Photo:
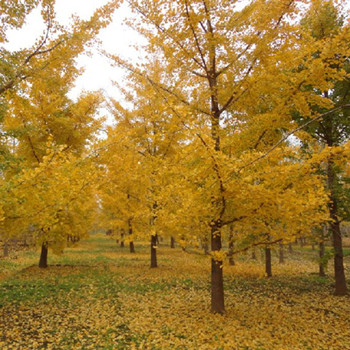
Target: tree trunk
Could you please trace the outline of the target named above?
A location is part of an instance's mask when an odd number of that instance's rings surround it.
[[[289,243],[288,245],[289,253],[292,254],[293,252],[293,247],[292,243]]]
[[[205,255],[209,255],[209,247],[207,238],[205,238],[201,240],[202,249],[203,249]]]
[[[343,257],[342,240],[339,221],[337,221],[330,224],[332,232],[334,249],[334,261],[335,283],[335,295],[339,295],[339,296],[347,294],[347,288],[343,261]]]
[[[120,247],[123,248],[125,247],[124,240],[124,232],[121,232],[121,236]]]
[[[211,224],[211,251],[213,255],[211,261],[211,312],[216,313],[223,314],[225,310],[224,303],[223,270],[223,260],[215,253],[220,253],[222,248],[221,227],[221,220],[226,210],[225,189],[224,183],[221,178],[218,166],[215,161],[212,169],[218,178],[220,183],[217,194],[214,195],[212,200],[213,212],[219,213],[219,217],[216,217]],[[210,89],[211,111],[211,136],[214,146],[214,151],[219,156],[221,151],[220,138],[220,131],[221,127],[220,122],[222,111],[219,104],[218,83],[218,79],[216,59],[216,45],[215,35],[209,14],[207,17],[208,31],[208,57],[209,65],[207,69],[207,78]]]
[[[223,261],[212,258],[211,261],[211,311],[215,313],[223,314],[225,310],[224,305],[224,298],[223,275]],[[214,224],[211,229],[211,249],[213,253],[220,252],[222,247],[220,227],[216,224]]]
[[[132,236],[133,232],[132,223],[130,218],[128,221],[128,229],[129,237]],[[129,244],[130,253],[135,253],[135,249],[133,240],[131,238]]]
[[[335,295],[339,295],[339,296],[347,294],[347,288],[344,269],[343,259],[342,236],[341,237],[340,223],[338,217],[338,200],[335,193],[335,189],[336,175],[332,159],[329,159],[327,166],[327,176],[328,188],[330,192],[330,202],[329,206],[330,216],[332,220],[330,224],[330,228],[332,236],[333,241],[334,253],[334,262],[335,284]]]
[[[284,264],[285,261],[284,256],[284,246],[281,242],[279,245],[279,264]]]
[[[229,265],[234,266],[235,264],[234,257],[233,259],[234,247],[233,234],[232,230],[233,231],[232,227],[230,227],[229,240],[229,249],[228,253],[229,259]]]
[[[170,247],[174,249],[175,247],[175,240],[173,236],[171,236],[171,238]]]
[[[209,255],[209,248],[208,244],[204,243],[206,244],[203,244],[203,250],[205,255]]]
[[[151,268],[155,268],[158,267],[157,262],[157,234],[153,235],[151,235]]]
[[[319,276],[324,277],[326,276],[325,271],[325,246],[323,238],[319,243]]]
[[[229,264],[230,266],[234,266],[235,264],[234,258],[233,255],[234,247],[234,243],[231,241],[229,244]]]
[[[48,266],[47,262],[48,252],[48,243],[46,242],[47,243],[43,243],[41,249],[41,253],[39,263],[39,268],[47,268]]]
[[[266,276],[268,277],[272,277],[272,268],[271,253],[271,249],[268,247],[266,247],[265,250],[265,268]]]
[[[3,246],[3,255],[4,257],[8,257],[9,253],[8,245],[8,241],[6,241],[8,240],[4,241]]]

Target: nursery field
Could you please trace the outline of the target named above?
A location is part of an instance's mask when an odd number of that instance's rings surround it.
[[[278,264],[277,255],[273,257],[273,278],[266,278],[261,254],[257,249],[257,261],[253,261],[248,253],[238,258],[235,266],[224,265],[226,314],[216,315],[209,312],[210,288],[210,259],[203,255],[185,253],[180,248],[170,249],[163,241],[158,248],[158,268],[149,269],[149,246],[145,243],[136,243],[136,254],[130,254],[127,247],[123,249],[105,235],[98,234],[82,242],[77,247],[68,249],[60,256],[49,256],[49,266],[46,270],[37,268],[38,252],[29,250],[0,261],[0,349],[210,349],[273,350],[321,349],[350,350],[350,296],[336,297],[332,295],[333,277],[317,277],[317,252],[308,247],[294,247],[294,254],[286,254],[286,263]],[[350,273],[350,252],[347,247],[345,261],[347,278]],[[332,275],[331,262],[328,271]]]

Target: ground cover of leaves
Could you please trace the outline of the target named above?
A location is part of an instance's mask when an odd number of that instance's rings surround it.
[[[189,254],[162,246],[158,249],[159,269],[149,269],[148,246],[137,244],[137,254],[131,254],[116,246],[115,242],[102,235],[96,235],[75,248],[69,249],[62,256],[49,258],[50,267],[45,270],[35,267],[38,252],[29,251],[19,254],[16,259],[0,260],[0,349],[209,349],[271,350],[276,349],[327,349],[342,350],[350,349],[350,297],[332,297],[332,277],[322,278],[317,277],[316,253],[307,248],[295,251],[282,266],[274,262],[274,276],[271,280],[264,277],[262,261],[259,255],[257,262],[251,261],[248,255],[241,257],[235,266],[224,266],[227,313],[222,316],[209,313],[209,281],[210,265],[207,257]],[[350,258],[346,257],[347,275],[349,276]]]

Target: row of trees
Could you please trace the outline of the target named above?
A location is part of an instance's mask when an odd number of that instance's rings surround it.
[[[348,138],[349,116],[348,91],[349,29],[341,16],[341,7],[330,1],[310,1],[306,4],[300,1],[254,1],[240,10],[239,2],[216,0],[140,1],[129,0],[129,5],[140,17],[131,24],[147,41],[148,61],[135,67],[117,55],[108,55],[115,64],[124,67],[129,73],[128,83],[122,87],[128,109],[114,101],[113,110],[117,121],[103,147],[107,185],[102,191],[104,213],[111,226],[129,232],[149,235],[151,244],[151,268],[156,266],[156,243],[158,234],[176,238],[182,245],[202,243],[204,247],[210,245],[211,263],[211,308],[213,312],[224,313],[223,262],[227,253],[222,249],[224,236],[232,250],[228,255],[249,247],[260,245],[269,247],[275,243],[294,241],[298,237],[314,235],[325,225],[329,225],[329,232],[316,238],[322,244],[330,233],[334,246],[336,294],[341,296],[347,292],[343,261],[340,221],[348,218],[347,204],[348,198],[347,180],[349,148]],[[240,245],[232,252],[233,242]]]
[[[136,67],[116,55],[107,54],[115,65],[124,67],[128,73],[128,82],[120,85],[126,102],[123,107],[118,101],[111,101],[111,110],[117,120],[115,126],[109,128],[107,140],[99,141],[96,137],[102,121],[95,117],[103,99],[99,93],[84,93],[74,102],[67,95],[79,73],[74,59],[95,41],[97,33],[109,23],[113,12],[119,5],[116,0],[101,8],[87,21],[76,20],[67,30],[55,22],[54,0],[12,1],[1,4],[1,42],[6,42],[6,29],[22,26],[27,14],[40,5],[47,30],[32,48],[13,52],[1,49],[0,101],[1,111],[1,158],[2,240],[18,237],[29,230],[32,240],[42,247],[40,266],[46,267],[48,247],[60,252],[72,236],[79,238],[89,231],[98,218],[101,226],[120,231],[133,248],[134,237],[149,237],[152,268],[157,266],[157,235],[172,237],[184,247],[200,243],[211,256],[211,308],[213,312],[224,313],[223,264],[225,258],[253,246],[270,247],[274,244],[290,242],[301,236],[316,235],[320,245],[329,234],[317,234],[323,225],[328,225],[334,246],[336,294],[343,295],[347,290],[344,272],[340,221],[348,219],[349,131],[349,27],[341,16],[341,5],[330,1],[256,0],[245,6],[238,1],[214,0],[129,0],[128,4],[138,17],[131,24],[146,40],[147,59]],[[223,249],[224,238],[228,242],[229,252]]]

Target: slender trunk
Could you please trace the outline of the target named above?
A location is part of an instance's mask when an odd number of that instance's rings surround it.
[[[124,237],[125,233],[123,228],[120,232],[120,248],[124,248],[125,246],[124,241]]]
[[[232,227],[230,227],[229,240],[229,248],[228,252],[229,260],[229,265],[234,266],[235,264],[234,257],[233,259],[234,247],[233,235],[233,231]]]
[[[224,303],[223,270],[223,262],[219,254],[222,248],[221,227],[221,220],[226,209],[225,190],[223,181],[222,181],[218,165],[214,160],[213,170],[219,181],[219,187],[217,195],[212,202],[214,212],[220,213],[218,217],[211,223],[211,251],[213,254],[211,261],[211,312],[216,313],[223,314],[225,310]],[[208,60],[207,77],[210,89],[211,109],[211,137],[214,144],[214,150],[218,155],[221,151],[220,140],[220,119],[222,111],[220,109],[218,95],[218,80],[216,54],[216,43],[214,29],[211,22],[211,16],[204,0],[204,6],[207,17],[206,20],[207,23],[209,51]]]
[[[130,253],[135,253],[135,249],[133,239],[132,240],[133,229],[131,219],[129,219],[128,222],[128,233],[130,238],[131,236],[129,243],[129,245]]]
[[[315,243],[312,243],[311,246],[313,252],[315,249]]]
[[[284,264],[285,261],[284,256],[284,246],[281,242],[279,245],[279,264]]]
[[[272,277],[272,268],[271,253],[271,249],[268,247],[266,247],[265,250],[265,268],[266,276],[268,277]]]
[[[206,244],[203,244],[203,250],[205,255],[209,255],[209,248],[208,244],[204,243]]]
[[[125,233],[124,229],[122,229],[120,235],[120,248],[124,248],[125,247],[124,240]]]
[[[211,312],[222,314],[225,310],[224,305],[224,298],[223,275],[223,262],[224,261],[212,258],[211,261]],[[221,238],[221,234],[219,225],[214,224],[211,229],[211,249],[214,254],[221,251],[222,245]]]
[[[293,252],[293,247],[292,243],[289,243],[288,245],[289,253],[292,254]]]
[[[171,236],[171,238],[170,247],[174,249],[175,247],[175,240],[173,236]]]
[[[158,267],[157,262],[157,234],[153,235],[151,235],[151,268],[155,268]]]
[[[319,243],[319,276],[323,277],[326,276],[325,271],[325,246],[323,238]]]
[[[203,249],[205,255],[208,255],[209,253],[209,247],[208,243],[207,238],[205,238],[201,240],[202,249]]]
[[[8,245],[8,241],[7,240],[2,244],[4,244],[3,247],[3,255],[4,257],[8,257],[9,253]]]
[[[335,193],[336,175],[332,159],[329,158],[327,168],[327,176],[328,188],[330,192],[330,202],[329,206],[330,216],[332,220],[330,224],[330,228],[333,241],[334,253],[334,262],[335,284],[335,295],[347,295],[347,288],[344,269],[343,256],[342,239],[339,220],[338,215],[338,200]]]
[[[39,263],[39,268],[47,268],[48,266],[47,262],[48,252],[48,244],[46,241],[44,244],[43,242],[41,249],[41,253]]]
[[[342,240],[340,228],[339,221],[330,223],[333,238],[334,254],[334,261],[335,283],[335,295],[347,295],[347,288],[344,269],[343,256]]]

